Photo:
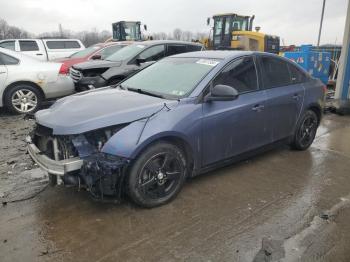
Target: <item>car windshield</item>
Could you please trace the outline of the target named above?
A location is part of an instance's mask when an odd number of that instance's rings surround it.
[[[209,73],[220,61],[216,59],[192,58],[173,58],[166,58],[146,68],[122,83],[121,86],[130,90],[136,90],[140,92],[154,94],[168,98],[179,98],[190,94],[190,93],[205,75]]]
[[[75,53],[70,56],[70,58],[82,58],[88,56],[92,54],[97,50],[101,48],[100,47],[95,45],[96,46],[92,46],[80,51]]]
[[[123,61],[131,58],[135,56],[140,53],[140,52],[146,48],[146,46],[141,44],[131,44],[133,45],[126,46],[126,47],[107,57],[105,60],[110,61]]]

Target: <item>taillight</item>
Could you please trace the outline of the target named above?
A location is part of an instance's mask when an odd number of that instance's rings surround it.
[[[69,72],[69,67],[65,64],[63,63],[60,68],[59,73],[59,74],[63,75],[67,75]]]

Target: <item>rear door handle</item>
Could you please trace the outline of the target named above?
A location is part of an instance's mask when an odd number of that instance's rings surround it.
[[[263,110],[264,109],[264,105],[256,104],[258,105],[254,105],[252,108],[253,111],[255,111],[259,112]]]
[[[0,74],[5,74],[7,72],[0,72]]]

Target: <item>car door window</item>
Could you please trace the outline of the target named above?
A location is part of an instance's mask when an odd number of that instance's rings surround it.
[[[163,45],[156,45],[158,46],[154,46],[147,49],[139,55],[140,60],[141,59],[145,59],[147,61],[145,62],[156,61],[164,57],[165,55],[165,46]]]
[[[234,61],[229,65],[225,68],[223,70],[214,80],[213,85],[227,85],[233,87],[240,93],[244,93],[254,91],[258,89],[258,85],[256,69],[254,61],[252,57],[244,57],[238,59]]]
[[[0,47],[8,49],[15,51],[15,41],[8,41],[0,43]]]
[[[34,41],[20,40],[19,43],[21,52],[22,51],[38,51],[39,49],[39,48],[36,41]]]
[[[270,57],[265,56],[261,58],[261,63],[263,71],[263,79],[264,87],[265,89],[278,87],[282,86],[286,86],[291,84],[291,77],[289,71],[287,62],[283,61],[283,60],[278,58]]]
[[[11,56],[1,53],[0,52],[0,56],[1,64],[6,65],[15,65],[19,63],[19,60]]]
[[[167,56],[169,56],[173,55],[187,52],[187,49],[185,45],[176,45],[170,44],[169,46],[168,44]]]

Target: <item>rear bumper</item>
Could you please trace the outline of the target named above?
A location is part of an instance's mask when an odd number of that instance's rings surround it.
[[[48,82],[43,88],[43,92],[45,93],[45,97],[48,98],[56,98],[61,97],[75,93],[75,89],[73,81],[68,75],[60,75],[55,82]]]
[[[80,170],[83,164],[83,160],[79,158],[75,158],[64,160],[59,161],[53,160],[48,157],[41,152],[32,141],[31,137],[28,136],[26,139],[27,145],[27,149],[29,154],[35,163],[36,163],[43,169],[49,173],[55,175],[62,176],[71,172]]]

